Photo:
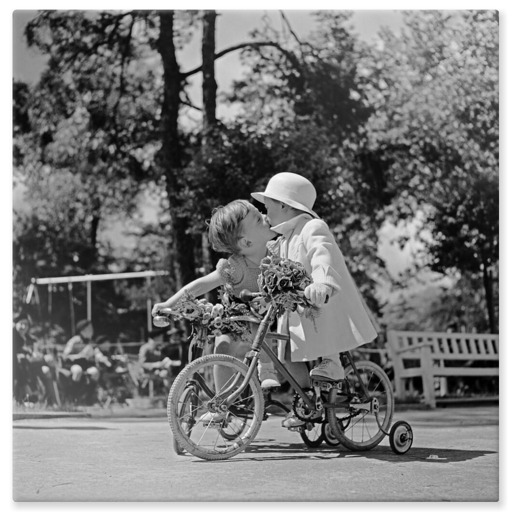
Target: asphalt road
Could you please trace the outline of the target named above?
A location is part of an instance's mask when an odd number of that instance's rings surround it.
[[[391,451],[387,438],[373,451],[357,453],[324,446],[308,450],[297,433],[290,432],[280,426],[281,417],[271,417],[264,423],[257,438],[247,451],[229,460],[208,462],[191,456],[177,456],[172,449],[172,436],[165,417],[143,418],[75,418],[21,419],[13,422],[13,500],[18,501],[117,501],[145,502],[158,501],[380,501],[495,501],[499,499],[498,406],[475,406],[437,409],[432,411],[410,410],[397,413],[394,420],[407,420],[414,429],[414,442],[410,452],[400,456]]]

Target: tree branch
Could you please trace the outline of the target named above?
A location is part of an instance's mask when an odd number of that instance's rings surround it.
[[[290,23],[289,21],[282,10],[279,10],[282,19],[287,27],[290,33],[298,44],[300,45],[298,46],[302,46],[303,43],[300,40],[292,28]]]
[[[273,47],[280,51],[299,72],[302,69],[298,60],[293,53],[286,50],[277,43],[273,42],[245,42],[225,49],[215,54],[214,59],[216,60],[231,52],[247,48]],[[189,71],[181,73],[181,78],[185,79],[203,70],[201,65]]]

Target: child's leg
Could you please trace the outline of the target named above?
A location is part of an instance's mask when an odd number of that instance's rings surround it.
[[[300,386],[300,387],[305,388],[310,387],[309,369],[306,362],[292,362],[291,357],[290,342],[279,341],[279,358]],[[289,429],[303,426],[305,422],[298,418],[292,410],[282,422],[282,426]]]
[[[225,354],[233,356],[243,361],[245,355],[250,349],[250,344],[239,340],[234,341],[229,335],[216,336],[214,352],[216,354]],[[233,372],[228,368],[224,366],[215,366],[213,374],[216,390],[219,391],[227,383]]]
[[[279,359],[301,387],[306,388],[310,387],[309,369],[306,362],[292,362],[291,357],[290,342],[280,340],[278,347],[278,355]]]
[[[278,387],[281,385],[279,381],[279,376],[269,355],[263,349],[260,351],[260,355],[258,365],[259,378],[260,380],[262,389],[266,389]],[[272,341],[268,341],[268,345],[272,350]]]

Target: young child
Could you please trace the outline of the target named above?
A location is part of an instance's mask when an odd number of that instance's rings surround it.
[[[235,200],[225,206],[215,209],[209,224],[209,239],[214,251],[231,254],[227,259],[220,259],[215,270],[209,274],[199,278],[188,284],[164,302],[155,304],[151,312],[154,317],[161,309],[174,307],[187,291],[195,298],[209,292],[222,285],[231,293],[237,297],[244,288],[254,293],[259,290],[257,280],[260,273],[260,263],[267,253],[266,244],[276,236],[263,215],[252,204],[245,200]],[[228,335],[217,337],[215,343],[215,353],[229,354],[242,359],[251,346],[239,340],[235,342]],[[260,355],[259,375],[263,388],[280,386],[273,364],[263,350]],[[221,371],[214,376],[217,390],[228,380],[229,374]]]
[[[290,333],[290,343],[280,349],[280,357],[302,386],[309,387],[309,376],[319,380],[339,381],[345,377],[339,356],[340,352],[347,351],[371,341],[377,336],[377,332],[364,302],[348,270],[343,255],[327,225],[312,209],[316,198],[316,190],[310,181],[296,173],[278,173],[270,179],[265,191],[250,194],[265,205],[272,230],[282,235],[275,245],[278,256],[302,263],[314,281],[304,291],[305,296],[314,304],[320,307],[320,315],[313,321],[295,312],[289,312],[278,320],[278,332]],[[283,423],[284,427],[292,428],[304,424],[301,420],[291,414]],[[321,362],[308,373],[304,362],[315,361],[321,358]]]

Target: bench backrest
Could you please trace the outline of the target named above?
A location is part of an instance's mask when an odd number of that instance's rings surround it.
[[[499,336],[494,334],[432,332],[399,331],[390,330],[388,333],[388,341],[391,351],[398,355],[410,355],[414,350],[419,349],[428,345],[434,358],[439,359],[455,359],[490,360],[497,360],[499,356],[498,353],[498,342]]]

